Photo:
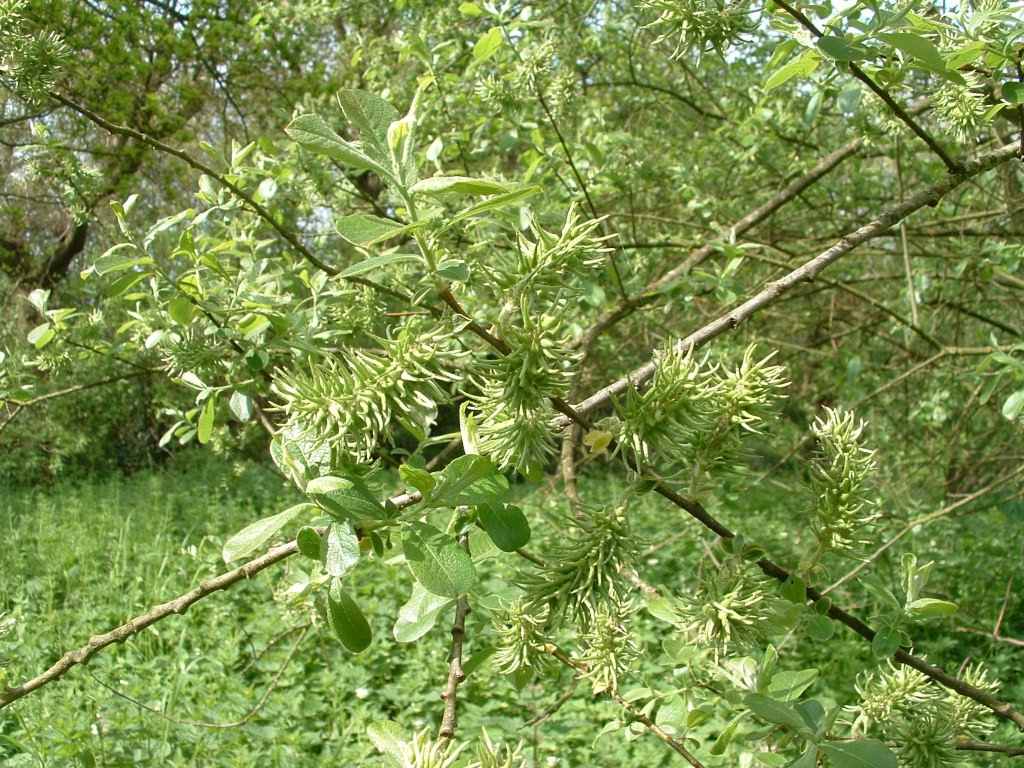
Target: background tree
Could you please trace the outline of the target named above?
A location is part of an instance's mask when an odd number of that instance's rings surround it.
[[[44,673],[0,692],[0,706],[13,705],[113,644],[301,552],[302,579],[280,597],[283,616],[332,631],[355,654],[382,642],[371,626],[389,618],[398,644],[451,636],[436,737],[401,720],[371,725],[368,740],[396,765],[519,765],[512,729],[503,748],[458,729],[460,686],[481,667],[551,696],[550,718],[583,684],[618,708],[603,732],[649,733],[692,765],[958,765],[980,750],[1015,755],[1014,662],[973,663],[980,651],[949,631],[959,606],[1002,600],[995,643],[1012,594],[1013,548],[1019,548],[1022,389],[1019,218],[1019,22],[1010,7],[677,3],[397,4],[380,8],[307,3],[2,3],[5,181],[3,430],[12,482],[71,466],[132,466],[195,441],[220,453],[269,451],[279,473],[298,490],[292,506],[252,523],[223,544],[224,561],[256,557],[62,656]],[[1010,532],[983,531],[964,568],[994,545],[1008,558],[997,579],[970,589],[939,573],[949,545],[931,539],[930,523],[994,509]],[[370,579],[393,585],[395,561],[413,578],[411,595],[364,611],[359,591]],[[867,642],[848,665],[833,659],[840,624]],[[676,542],[685,548],[658,568],[649,555]],[[827,695],[805,696],[821,674]]]

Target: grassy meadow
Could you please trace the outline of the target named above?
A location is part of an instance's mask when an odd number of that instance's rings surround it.
[[[393,718],[407,728],[438,727],[449,640],[447,615],[420,643],[400,646],[390,635],[394,617],[411,590],[411,575],[387,553],[384,568],[356,568],[352,584],[374,630],[374,644],[360,656],[349,655],[310,611],[289,601],[289,589],[304,581],[303,564],[297,558],[195,605],[185,616],[169,618],[123,644],[109,648],[56,683],[0,711],[0,766],[264,766],[375,765],[379,762],[363,732],[370,721]],[[65,651],[226,569],[220,555],[224,539],[250,522],[294,504],[298,496],[265,466],[187,455],[168,468],[90,482],[6,492],[0,502],[0,622],[14,620],[14,629],[0,640],[0,681],[12,685],[41,671]],[[469,615],[467,649],[472,670],[460,694],[460,732],[473,735],[485,726],[492,738],[522,742],[534,766],[671,765],[675,756],[650,736],[598,735],[622,713],[605,699],[595,706],[586,683],[542,723],[524,728],[518,724],[543,715],[570,685],[570,675],[518,688],[485,663],[492,634],[483,607]],[[1024,539],[1019,514],[997,508],[936,527],[934,545],[945,552],[935,579],[962,608],[955,618],[919,628],[919,650],[952,669],[978,651],[1006,682],[1009,700],[1024,699],[1024,654],[1020,649],[949,630],[956,625],[983,627],[995,617],[1005,588],[970,566],[987,558],[1010,562]],[[808,692],[824,702],[853,701],[854,668],[871,654],[867,645],[841,630],[828,644],[795,646],[787,634],[777,638],[784,669],[818,668],[826,680],[849,682],[843,691],[817,684]],[[681,518],[674,535],[646,545],[644,577],[680,590],[712,542]],[[792,495],[760,498],[747,489],[722,492],[716,503],[731,524],[757,516],[756,529],[769,532],[771,550],[785,553],[798,542],[777,506],[796,503]],[[725,725],[716,712],[689,712],[684,699],[672,697],[657,701],[659,721],[685,727],[706,753]],[[677,513],[652,495],[632,495],[631,516],[638,530]],[[672,687],[655,652],[625,688]],[[537,520],[560,506],[557,490],[540,485],[525,498],[528,515]],[[637,615],[638,636],[650,647],[659,647],[672,633],[642,610]],[[628,490],[612,481],[588,479],[588,498],[618,499]],[[1001,521],[1008,534],[1001,539],[971,535],[971,529]],[[1003,632],[1020,631],[1024,618],[1010,612]],[[849,593],[843,602],[864,612],[864,595]],[[508,568],[507,558],[487,560],[494,569]],[[530,547],[543,552],[547,543],[537,537]],[[888,574],[894,565],[882,559],[878,571]]]

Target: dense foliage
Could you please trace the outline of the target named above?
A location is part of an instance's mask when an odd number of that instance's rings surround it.
[[[989,0],[965,6],[721,2],[395,3],[0,0],[0,127],[6,177],[0,192],[0,286],[9,304],[0,336],[1,471],[11,486],[160,462],[197,442],[205,454],[271,456],[282,503],[231,528],[216,525],[223,560],[238,566],[108,632],[39,649],[46,614],[27,607],[28,567],[2,593],[4,649],[18,664],[0,667],[0,708],[42,716],[24,697],[65,676],[89,683],[79,666],[115,643],[162,633],[161,621],[283,562],[271,607],[301,636],[336,634],[344,667],[398,673],[408,652],[423,660],[402,688],[408,698],[441,695],[443,703],[414,712],[382,702],[328,734],[322,682],[288,684],[289,701],[316,700],[325,730],[289,740],[267,704],[282,693],[275,678],[238,727],[281,760],[316,762],[323,753],[414,768],[538,765],[518,730],[593,705],[592,730],[558,739],[548,761],[599,761],[575,740],[645,738],[615,760],[681,759],[692,765],[946,766],[1019,753],[1014,621],[1014,572],[1019,572],[1024,381],[1020,178],[1024,95],[1018,10]],[[208,760],[164,735],[161,750],[81,749],[79,761]],[[15,737],[22,725],[0,728],[12,756],[47,763],[46,746]],[[241,652],[189,643],[165,650],[169,664]],[[180,557],[156,540],[147,553],[176,573]],[[550,705],[530,718],[515,714],[516,696]],[[502,715],[489,719],[485,686],[497,683]],[[984,582],[961,577],[982,561],[993,566]],[[211,495],[196,481],[194,505]]]

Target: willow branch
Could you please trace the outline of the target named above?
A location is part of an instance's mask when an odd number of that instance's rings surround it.
[[[726,232],[731,240],[740,236],[765,220],[830,172],[846,159],[857,153],[863,144],[863,139],[858,138],[822,158],[817,164],[766,202],[733,223]],[[586,349],[599,336],[640,307],[657,299],[659,294],[669,285],[686,274],[713,254],[717,246],[713,243],[706,243],[690,253],[684,260],[648,285],[641,294],[620,304],[599,317],[573,346]]]
[[[678,741],[661,728],[643,712],[635,708],[615,691],[606,691],[607,695],[611,698],[636,721],[642,723],[651,733],[684,758],[692,768],[704,768],[703,764]],[[545,647],[546,652],[576,673],[581,674],[587,671],[585,665],[571,658],[556,646],[549,644]]]
[[[191,606],[217,592],[225,590],[239,582],[251,579],[262,571],[287,559],[298,551],[297,542],[293,540],[272,548],[262,555],[232,570],[205,581],[195,588],[167,602],[155,606],[148,611],[105,633],[91,637],[87,643],[78,648],[67,652],[47,670],[20,685],[0,691],[0,709],[49,684],[59,680],[76,666],[84,664],[102,650],[113,644],[122,643],[160,621],[174,615],[183,615]],[[422,496],[418,491],[392,497],[389,502],[400,510],[422,500]]]
[[[74,385],[26,399],[22,400],[14,398],[0,398],[0,402],[13,407],[6,419],[0,425],[0,434],[6,429],[23,410],[50,400],[113,383],[150,374],[157,372],[149,369],[142,369],[93,381]]]
[[[910,212],[930,203],[935,204],[944,194],[975,175],[1018,154],[1018,147],[1012,143],[969,163],[964,170],[919,193],[900,205],[890,207],[871,223],[842,239],[836,245],[769,286],[736,309],[677,343],[682,350],[690,350],[737,326],[742,320],[776,300],[787,290],[802,281],[809,279],[869,237],[880,228],[890,228]],[[1012,721],[1024,731],[1024,716],[989,692],[979,688],[928,663],[901,648],[893,655],[897,661],[918,671],[942,685],[985,706],[1000,716]],[[737,535],[713,516],[698,502],[682,496],[661,480],[656,480],[653,490],[674,504],[723,539],[732,539]],[[869,625],[830,602],[827,616],[849,628],[870,643],[877,634]],[[553,396],[551,401],[563,414],[567,424],[575,423],[586,428],[585,411],[581,406],[572,406]],[[792,575],[772,561],[762,557],[756,564],[765,574],[783,583]],[[640,370],[645,371],[644,377],[626,378],[619,391],[653,375],[656,363],[650,362]],[[491,343],[501,354],[508,354],[509,345],[486,331],[480,338],[495,339]],[[815,604],[826,596],[814,587],[808,587],[807,596]],[[452,307],[463,316],[471,320],[452,295],[446,290]],[[624,454],[631,469],[639,473],[640,469],[628,454]],[[611,385],[603,390],[609,398],[613,396]]]
[[[268,209],[232,181],[205,163],[196,159],[186,152],[130,127],[113,123],[97,113],[55,92],[50,92],[48,96],[89,120],[110,133],[130,138],[160,152],[177,158],[196,170],[210,177],[226,188],[272,228],[297,254],[317,268],[332,276],[339,274],[340,270],[319,259],[295,234],[280,224]],[[358,276],[352,276],[345,279],[374,289],[406,301],[410,298],[403,293]]]
[[[960,165],[954,161],[935,139],[931,137],[891,95],[888,91],[877,83],[854,62],[849,62],[848,66],[852,75],[863,83],[877,96],[882,100],[898,119],[910,128],[912,132],[925,142],[930,149],[941,159],[950,173],[958,173],[961,169]],[[822,37],[824,33],[813,21],[800,11],[783,0],[777,0],[777,5],[804,27],[818,38]]]
[[[1019,757],[1024,756],[1024,747],[1018,747],[966,740],[957,743],[956,748],[962,751],[967,751],[996,753],[1004,755],[1008,757]]]
[[[181,725],[211,729],[226,730],[240,727],[250,721],[254,716],[260,712],[278,686],[281,678],[293,659],[301,643],[307,634],[311,625],[307,624],[301,627],[300,635],[292,646],[287,656],[274,675],[258,702],[237,720],[230,722],[217,722],[190,720],[174,718],[162,710],[151,707],[113,687],[96,676],[90,673],[90,677],[101,686],[116,696],[140,708],[176,725]],[[294,628],[287,633],[295,632]]]
[[[903,201],[886,207],[878,216],[867,224],[841,238],[829,248],[778,280],[770,283],[762,290],[743,303],[677,342],[677,347],[684,351],[699,348],[713,339],[735,328],[761,310],[772,304],[794,287],[802,282],[812,280],[826,268],[878,234],[887,231],[912,213],[928,205],[936,205],[943,196],[978,175],[1018,155],[1019,147],[1014,142],[966,162],[958,172],[949,174],[940,181],[922,190]],[[609,403],[611,399],[631,387],[641,385],[652,377],[656,369],[656,363],[652,360],[598,391],[574,406],[574,410],[583,416]],[[556,427],[565,427],[569,422],[568,417],[559,417],[555,422]]]
[[[928,524],[951,514],[958,509],[985,495],[999,487],[1009,482],[1024,472],[1024,465],[1015,471],[990,483],[977,491],[939,510],[913,519],[863,561],[823,591],[821,595],[826,595],[857,576],[876,561],[881,555],[909,533],[919,526]]]
[[[465,678],[465,674],[462,663],[463,647],[465,636],[465,621],[470,610],[467,597],[463,595],[457,599],[455,617],[451,631],[452,643],[450,654],[448,677],[446,687],[441,696],[445,703],[439,734],[440,739],[449,740],[454,737],[457,727],[457,697],[458,687]],[[460,545],[468,552],[468,534],[463,534],[459,539]]]

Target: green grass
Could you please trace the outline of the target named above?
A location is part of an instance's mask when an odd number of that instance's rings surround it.
[[[405,566],[386,560],[360,563],[349,582],[374,627],[372,648],[357,657],[346,652],[322,625],[301,633],[310,611],[286,599],[286,587],[302,580],[304,564],[298,558],[197,604],[185,616],[169,618],[122,645],[112,646],[62,680],[0,711],[0,766],[299,766],[380,764],[364,734],[368,722],[388,717],[409,730],[438,727],[446,665],[449,616],[417,645],[397,645],[390,636],[394,617],[412,588]],[[251,521],[289,506],[299,497],[266,468],[196,454],[175,468],[88,483],[14,492],[0,501],[0,613],[17,620],[15,633],[0,640],[1,673],[10,685],[37,674],[66,650],[225,569],[219,553],[225,539]],[[467,678],[460,695],[460,737],[473,738],[484,725],[494,738],[524,742],[532,766],[670,765],[674,756],[648,735],[626,740],[620,731],[595,740],[603,725],[620,715],[614,704],[592,698],[585,684],[559,712],[536,729],[521,724],[546,709],[569,684],[568,674],[518,689],[484,663]],[[952,631],[957,623],[981,626],[996,613],[1004,585],[978,572],[979,559],[1009,563],[1023,540],[1019,521],[996,510],[950,523],[939,535],[919,537],[920,556],[939,560],[937,581],[962,607],[962,617],[918,628],[919,649],[952,670],[966,656],[987,661],[1005,682],[1004,694],[1012,700],[1024,700],[1023,665],[1015,649]],[[656,531],[665,546],[642,561],[645,578],[678,591],[686,589],[710,539],[657,497],[629,492],[631,516],[639,532]],[[785,668],[820,667],[824,679],[810,693],[824,700],[851,702],[856,672],[871,662],[869,646],[842,631],[826,644],[779,638]],[[794,550],[801,536],[786,498],[774,487],[769,491],[722,492],[713,504],[731,526],[756,532],[775,554]],[[635,633],[653,652],[625,685],[671,689],[673,676],[656,650],[669,632],[641,611]],[[470,656],[486,652],[490,636],[483,608],[470,614],[467,649]],[[616,502],[628,491],[619,481],[587,478],[585,492],[592,502]],[[557,491],[544,485],[525,502],[535,521],[563,504]],[[716,714],[693,732],[704,755],[725,721]],[[854,591],[842,600],[867,618],[872,614],[866,596]],[[486,574],[506,570],[506,557],[483,568],[483,594],[498,587]],[[265,703],[240,726],[215,728],[188,723],[233,724],[256,706],[279,675]],[[735,755],[708,759],[708,766],[735,765]],[[300,635],[303,640],[284,672],[280,671]],[[1000,538],[990,534],[999,524],[1010,526]],[[543,552],[546,544],[540,535],[530,548]],[[888,575],[893,565],[886,560],[878,569]],[[1006,631],[1017,630],[1011,611]]]

